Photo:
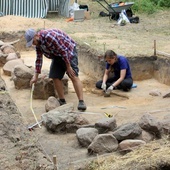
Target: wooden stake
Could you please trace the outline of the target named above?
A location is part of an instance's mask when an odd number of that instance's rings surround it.
[[[156,40],[154,40],[154,56],[156,56]]]
[[[57,164],[56,155],[53,155],[53,158],[54,170],[57,170]]]

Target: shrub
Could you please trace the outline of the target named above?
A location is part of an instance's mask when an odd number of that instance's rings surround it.
[[[150,14],[154,13],[156,10],[156,5],[152,2],[148,0],[136,0],[133,6],[132,7],[133,10],[138,12],[142,12]]]
[[[156,5],[158,5],[158,4],[160,0],[149,0]]]
[[[170,5],[170,0],[159,0],[158,5],[161,7],[168,7],[169,9]]]

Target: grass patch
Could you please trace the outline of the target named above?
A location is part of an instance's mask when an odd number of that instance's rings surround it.
[[[151,142],[133,151],[125,155],[115,155],[115,153],[112,154],[114,155],[100,157],[99,156],[97,160],[93,161],[84,168],[80,170],[128,170],[169,170],[170,168],[170,141],[167,137],[167,139],[163,139]]]

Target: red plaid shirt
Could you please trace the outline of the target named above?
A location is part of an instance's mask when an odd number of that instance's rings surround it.
[[[55,57],[62,57],[65,62],[68,63],[73,55],[73,51],[76,44],[67,34],[60,30],[54,29],[49,29],[45,30],[42,30],[38,32],[39,38],[39,44],[40,45],[36,46],[36,52],[37,56],[35,64],[35,72],[37,73],[41,73],[41,71],[43,60],[43,55],[48,58],[51,59]]]

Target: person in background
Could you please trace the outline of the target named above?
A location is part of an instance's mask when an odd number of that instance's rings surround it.
[[[104,74],[103,79],[97,82],[96,85],[97,88],[102,89],[108,94],[110,94],[112,90],[117,89],[121,89],[124,91],[129,91],[131,88],[133,84],[133,81],[130,66],[128,61],[126,57],[119,55],[117,55],[114,51],[110,50],[107,50],[105,54],[104,58],[106,62],[106,66]],[[114,72],[113,73],[115,74],[111,77],[109,77],[110,73]]]
[[[43,62],[43,55],[48,58],[52,60],[50,68],[49,77],[49,78],[53,78],[54,86],[58,94],[59,100],[60,105],[66,104],[66,101],[64,95],[64,90],[63,86],[62,79],[65,73],[68,75],[72,82],[79,101],[77,109],[82,111],[86,110],[86,105],[84,101],[83,96],[82,84],[78,76],[79,71],[78,64],[78,59],[75,41],[71,38],[64,32],[60,30],[56,29],[51,29],[41,30],[37,32],[33,29],[29,28],[31,29],[26,30],[25,34],[26,44],[27,42],[26,47],[29,47],[34,46],[36,50],[35,72],[35,73],[30,82],[30,86],[32,86],[32,84],[37,82],[38,78],[38,76],[41,72],[41,70]]]

